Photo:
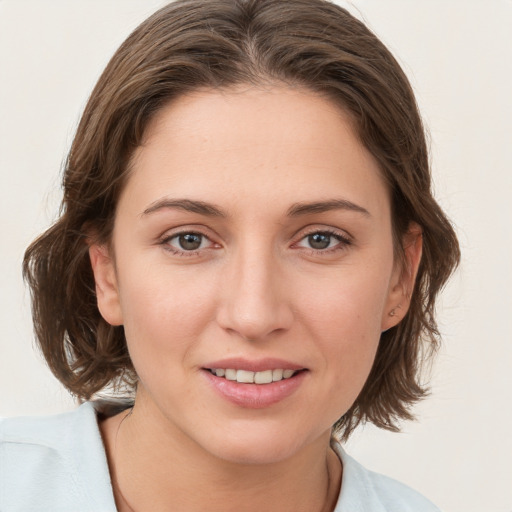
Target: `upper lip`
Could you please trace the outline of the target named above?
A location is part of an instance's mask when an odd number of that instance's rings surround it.
[[[203,368],[210,369],[230,369],[243,370],[257,372],[268,370],[278,369],[301,370],[306,368],[301,365],[288,361],[276,358],[267,358],[255,360],[250,360],[243,358],[227,358],[203,364]]]

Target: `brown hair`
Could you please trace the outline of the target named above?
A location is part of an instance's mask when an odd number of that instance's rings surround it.
[[[67,160],[63,181],[64,195],[59,220],[26,250],[23,273],[31,288],[35,331],[40,347],[53,373],[74,395],[86,400],[110,384],[124,382],[133,390],[137,379],[126,348],[123,328],[111,326],[102,318],[96,305],[95,286],[88,254],[87,236],[95,232],[99,242],[108,242],[112,231],[117,200],[129,173],[130,156],[141,141],[148,122],[166,102],[196,88],[225,88],[240,83],[282,83],[326,94],[350,113],[361,140],[377,160],[391,190],[393,226],[396,248],[412,220],[421,226],[423,233],[423,254],[409,311],[397,326],[383,333],[371,374],[351,409],[334,425],[346,438],[361,421],[370,421],[380,427],[397,431],[397,420],[412,418],[410,407],[427,393],[421,382],[421,369],[426,358],[438,345],[438,333],[434,316],[435,298],[460,259],[456,236],[447,218],[433,198],[425,134],[410,84],[395,59],[375,35],[345,10],[325,0],[179,0],[157,11],[134,31],[113,56],[94,89],[83,114]]]

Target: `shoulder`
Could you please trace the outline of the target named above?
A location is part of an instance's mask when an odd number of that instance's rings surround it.
[[[346,453],[339,444],[334,443],[333,447],[343,463],[343,472],[342,485],[339,500],[335,512],[440,512],[439,508],[422,495],[406,485],[386,476],[368,470]]]
[[[78,511],[93,510],[115,510],[115,508],[103,508],[112,495],[108,467],[94,408],[91,403],[85,403],[74,411],[52,416],[39,417],[5,418],[0,421],[0,510],[7,512],[17,510],[29,511],[34,510],[74,510]]]

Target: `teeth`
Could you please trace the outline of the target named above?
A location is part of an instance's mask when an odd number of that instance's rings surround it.
[[[250,371],[240,370],[238,370],[236,374],[236,378],[237,382],[242,383],[254,383],[255,373]]]
[[[219,377],[225,377],[227,380],[236,381],[240,383],[247,383],[266,384],[278,381],[292,377],[296,372],[295,370],[271,369],[258,372],[254,372],[245,370],[225,369],[211,369],[210,372]]]
[[[225,372],[225,377],[227,380],[231,380],[233,381],[237,380],[237,371],[233,369],[226,369]]]
[[[273,371],[271,370],[265,370],[267,371],[256,372],[254,375],[254,382],[257,384],[267,384],[272,382],[273,380]]]
[[[278,381],[282,379],[283,377],[283,370],[281,369],[274,369],[272,372],[272,380],[274,381]]]

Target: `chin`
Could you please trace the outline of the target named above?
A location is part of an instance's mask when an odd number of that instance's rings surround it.
[[[237,425],[238,428],[228,428],[211,437],[203,444],[203,448],[214,456],[227,462],[242,465],[266,465],[280,463],[297,455],[315,440],[325,437],[327,444],[330,437],[330,431],[316,436],[308,435],[303,432],[295,432],[274,420],[273,425],[264,425],[254,420],[250,425],[244,424]]]

